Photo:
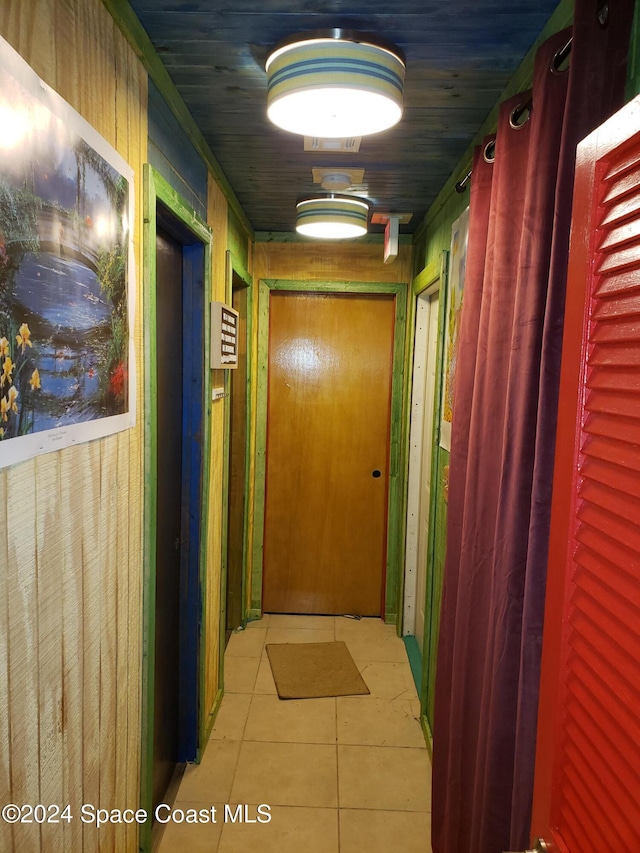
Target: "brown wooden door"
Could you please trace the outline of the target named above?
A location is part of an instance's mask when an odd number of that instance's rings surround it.
[[[598,849],[631,853],[640,850],[640,266],[640,99],[635,99],[578,147],[560,396],[543,655],[532,833],[560,853],[578,853]]]
[[[386,556],[386,533],[392,357],[395,307],[393,296],[379,295],[272,292],[270,302],[270,324],[263,608],[266,612],[381,615]]]

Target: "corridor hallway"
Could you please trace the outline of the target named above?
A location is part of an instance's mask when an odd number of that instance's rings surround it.
[[[430,852],[431,767],[419,720],[419,703],[404,645],[392,626],[375,619],[352,620],[342,617],[321,617],[268,615],[231,636],[225,656],[225,695],[201,765],[187,767],[173,808],[204,808],[217,805],[217,822],[213,825],[167,824],[159,849],[161,853],[180,851],[218,853],[345,853]],[[264,644],[270,643],[324,642],[344,639],[371,692],[367,696],[281,701],[277,696]],[[256,819],[256,805],[271,805],[271,823],[223,823],[223,804],[249,804],[248,817]]]

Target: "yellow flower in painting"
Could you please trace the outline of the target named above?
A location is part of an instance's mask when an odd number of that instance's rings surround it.
[[[10,386],[8,393],[8,400],[7,402],[8,408],[12,410],[17,413],[18,410],[16,401],[19,395],[19,393],[15,386]]]
[[[9,356],[6,356],[3,366],[3,372],[0,378],[0,387],[4,387],[6,380],[10,381],[12,372],[14,367],[14,364]]]
[[[23,354],[26,346],[32,347],[32,343],[30,339],[31,332],[27,324],[24,323],[20,326],[19,333],[16,337],[16,341],[21,348]]]
[[[9,356],[9,341],[5,336],[0,339],[0,357]]]
[[[41,387],[39,372],[37,368],[33,372],[30,380],[29,380],[32,390],[40,389]]]
[[[3,422],[8,422],[8,414],[9,409],[8,400],[4,396],[0,398],[0,416]]]
[[[5,432],[4,428],[0,428],[0,439],[4,438]]]

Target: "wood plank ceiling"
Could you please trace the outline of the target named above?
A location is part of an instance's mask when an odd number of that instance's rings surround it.
[[[296,199],[319,190],[312,177],[312,167],[344,167],[366,169],[363,182],[352,190],[368,198],[377,210],[412,212],[413,218],[402,230],[410,232],[420,225],[426,212],[555,8],[556,0],[402,0],[191,0],[130,0],[133,8],[229,181],[255,231],[294,231]],[[363,138],[359,153],[304,152],[302,138],[277,129],[266,119],[266,75],[263,66],[272,45],[295,33],[334,27],[374,33],[400,46],[407,59],[404,118],[393,130]]]

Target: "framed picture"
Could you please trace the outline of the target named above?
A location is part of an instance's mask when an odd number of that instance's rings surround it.
[[[468,237],[469,208],[468,207],[452,225],[451,248],[449,259],[449,284],[447,292],[444,362],[444,373],[442,387],[442,394],[440,444],[445,450],[450,451],[451,443],[451,426],[454,401],[453,396],[454,381],[457,364],[458,343],[465,277]]]
[[[135,302],[132,240],[133,206],[133,171],[125,161],[82,117],[44,83],[7,43],[0,39],[0,468],[78,442],[99,438],[130,427],[135,423],[135,370],[132,334]]]

